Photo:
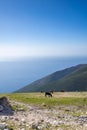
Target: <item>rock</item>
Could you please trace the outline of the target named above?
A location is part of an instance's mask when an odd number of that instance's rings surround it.
[[[59,125],[63,125],[64,124],[64,120],[63,122],[62,120],[58,122]]]
[[[61,118],[61,116],[59,115],[56,117]]]
[[[15,120],[18,121],[20,120],[16,117]]]
[[[43,127],[42,126],[38,126],[37,129],[39,130],[43,130]]]
[[[25,128],[20,129],[23,130],[25,130]]]
[[[0,112],[4,111],[3,110],[3,106],[1,104],[0,106]]]
[[[0,100],[0,106],[1,104],[5,105],[9,105],[9,101],[8,101],[7,97],[1,97]]]
[[[23,108],[18,108],[15,110],[20,111],[25,111],[25,109]]]
[[[15,130],[12,128],[6,128],[3,130]]]
[[[42,119],[41,122],[44,122],[44,119]]]
[[[15,118],[12,116],[10,116],[9,119],[12,120]]]
[[[52,123],[52,125],[57,127],[58,125],[58,121],[54,120]]]
[[[1,97],[0,100],[0,111],[1,113],[0,114],[6,114],[4,115],[8,114],[12,114],[11,115],[13,114],[12,108],[7,98],[8,97],[3,96],[5,97]]]
[[[6,116],[2,116],[1,121],[2,122],[6,122],[7,118]]]
[[[46,107],[46,104],[44,103],[42,103],[42,106]]]
[[[34,124],[32,124],[32,129],[36,129],[37,130],[38,129],[38,125]]]
[[[6,123],[0,123],[0,129],[5,129],[7,125]]]
[[[69,109],[65,109],[66,112],[69,112],[71,110]]]
[[[84,124],[85,127],[87,127],[87,124]]]
[[[25,119],[23,118],[20,120],[24,123],[26,123]]]

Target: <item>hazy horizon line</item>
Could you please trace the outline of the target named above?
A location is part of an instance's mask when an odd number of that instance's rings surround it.
[[[82,58],[85,59],[83,58],[87,58],[87,56],[31,56],[33,57],[29,56],[24,56],[26,57],[20,57],[8,58],[4,58],[0,59],[0,62],[9,62],[14,61],[12,62],[17,61],[26,61],[38,59],[43,59],[41,60],[46,59],[57,59],[55,58],[61,59],[65,59],[69,58],[73,59],[74,58],[75,59],[80,58],[78,59]]]

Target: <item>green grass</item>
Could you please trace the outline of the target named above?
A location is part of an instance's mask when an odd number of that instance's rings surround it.
[[[80,106],[87,105],[87,95],[86,97],[87,93],[85,92],[80,93],[82,92],[74,92],[68,93],[70,92],[65,93],[67,92],[62,93],[58,92],[60,93],[54,93],[52,98],[48,98],[44,96],[44,93],[16,93],[10,94],[0,95],[0,97],[5,96],[6,96],[11,100],[13,100],[26,103],[30,104],[41,105],[44,103],[46,105],[78,105]]]

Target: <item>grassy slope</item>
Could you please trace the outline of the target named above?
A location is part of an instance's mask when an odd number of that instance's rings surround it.
[[[62,89],[66,91],[86,91],[87,89],[87,64],[83,65],[80,65],[73,67],[65,69],[61,71],[58,71],[46,77],[36,81],[29,85],[17,91],[18,92],[25,92],[32,91],[30,92],[34,91],[38,92],[39,91],[50,91],[48,90],[58,91],[62,90]]]
[[[60,91],[62,89],[66,91],[87,91],[87,66],[84,66],[80,68],[73,72],[69,74],[57,81],[55,81],[46,85],[39,89],[43,90],[47,90],[51,88],[52,90],[56,91]]]
[[[45,77],[34,82],[18,90],[17,92],[25,92],[32,91],[30,92],[35,91],[39,91],[37,90],[42,91],[38,89],[40,89],[40,88],[55,81],[57,81],[63,77],[69,74],[78,68],[76,67],[70,67],[72,68],[68,68],[61,71],[58,71],[52,74]]]

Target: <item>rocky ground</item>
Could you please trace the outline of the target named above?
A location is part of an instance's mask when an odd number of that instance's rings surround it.
[[[11,102],[14,112],[10,114],[8,112],[7,114],[5,113],[0,112],[0,130],[87,130],[87,108],[86,106],[80,107],[82,106],[59,106],[47,107],[43,102],[42,106],[38,106],[25,104],[17,102],[15,102],[11,101],[10,104]]]

